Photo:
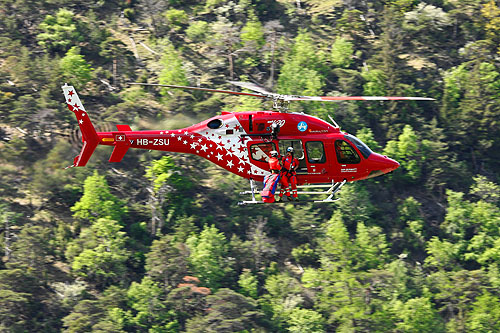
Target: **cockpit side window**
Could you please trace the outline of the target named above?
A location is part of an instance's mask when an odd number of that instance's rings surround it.
[[[371,149],[364,143],[353,135],[347,134],[349,135],[345,135],[345,138],[355,145],[356,147],[361,153],[365,159],[369,157],[372,153]]]
[[[360,162],[360,158],[358,154],[354,148],[346,141],[342,140],[336,140],[335,143],[335,149],[337,157],[339,163],[346,164],[356,164]]]

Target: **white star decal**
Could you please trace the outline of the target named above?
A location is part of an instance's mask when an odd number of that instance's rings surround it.
[[[232,160],[228,160],[227,165],[228,167],[232,168],[233,164]]]
[[[178,141],[181,141],[182,140],[181,136],[176,137],[178,138]]]
[[[175,134],[173,133],[171,133],[171,137],[175,137]]]
[[[187,131],[185,131],[184,134],[187,135],[190,133]]]
[[[205,153],[208,148],[206,145],[202,145],[200,149],[204,151]]]
[[[244,168],[240,166],[238,168],[238,172],[242,173],[244,170]]]
[[[183,144],[187,144],[188,142],[189,141],[185,140],[184,139]]]
[[[79,122],[81,125],[83,123],[83,119],[80,119]]]
[[[223,159],[222,158],[223,156],[219,153],[218,152],[217,156],[216,156],[219,161]]]
[[[195,149],[197,145],[197,143],[192,143],[190,144],[191,148],[191,149]]]
[[[192,133],[190,137],[192,139],[195,137]]]

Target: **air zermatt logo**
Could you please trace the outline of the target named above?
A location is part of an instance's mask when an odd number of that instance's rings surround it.
[[[303,132],[307,130],[308,126],[306,122],[304,121],[302,121],[298,123],[297,127],[300,132]]]
[[[124,142],[125,140],[125,135],[123,134],[119,134],[115,135],[115,141],[120,142]]]

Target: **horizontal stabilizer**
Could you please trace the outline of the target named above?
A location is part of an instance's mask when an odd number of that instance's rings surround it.
[[[128,144],[124,143],[118,143],[114,148],[109,160],[109,162],[120,162],[123,158],[125,154],[128,150],[130,146]]]
[[[118,131],[132,131],[129,125],[116,125]]]

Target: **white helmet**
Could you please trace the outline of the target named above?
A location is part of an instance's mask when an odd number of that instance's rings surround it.
[[[278,156],[278,152],[274,150],[270,152],[271,157],[277,157]]]

